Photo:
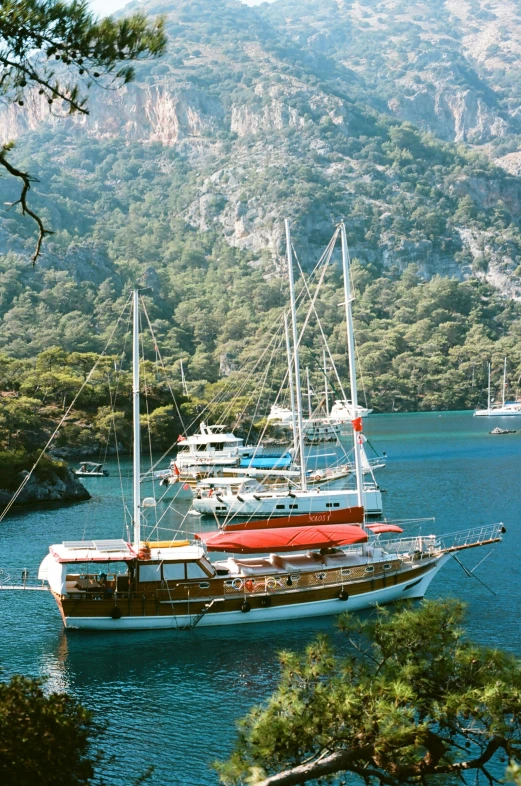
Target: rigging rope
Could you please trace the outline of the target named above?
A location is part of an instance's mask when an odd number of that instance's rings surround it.
[[[69,415],[79,397],[90,380],[110,345],[124,313],[131,300],[131,296],[129,296],[122,310],[106,344],[104,349],[97,359],[94,365],[80,387],[74,398],[63,415],[59,423],[51,435],[29,472],[24,478],[22,482],[0,515],[0,523],[2,522],[12,507],[31,478],[36,468],[51,445],[63,424]]]

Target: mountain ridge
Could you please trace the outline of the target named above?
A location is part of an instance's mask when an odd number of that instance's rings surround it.
[[[435,318],[426,332],[449,358],[450,369],[465,368],[458,390],[463,390],[477,355],[502,342],[513,352],[521,291],[521,179],[495,164],[496,158],[517,156],[516,133],[479,140],[479,145],[438,138],[427,125],[421,128],[396,116],[388,101],[407,98],[384,59],[380,76],[348,48],[356,36],[331,25],[334,40],[319,43],[332,11],[360,10],[356,31],[363,43],[381,17],[370,53],[380,45],[398,0],[364,3],[303,0],[301,18],[292,21],[286,0],[251,8],[233,0],[181,0],[175,4],[149,1],[126,8],[168,14],[169,50],[161,60],[138,65],[135,83],[118,92],[92,92],[90,117],[52,118],[34,95],[25,106],[0,109],[0,136],[18,135],[14,160],[41,179],[32,191],[32,201],[55,231],[34,274],[23,256],[32,241],[30,222],[1,210],[0,346],[10,357],[29,358],[58,342],[68,351],[92,351],[100,345],[129,285],[141,276],[152,282],[156,303],[150,308],[173,365],[183,356],[193,383],[214,382],[239,364],[244,349],[259,339],[272,314],[285,303],[284,218],[291,219],[294,243],[305,270],[320,256],[338,220],[345,219],[361,292],[360,335],[374,360],[372,331],[399,354],[383,353],[369,373],[374,397],[384,372],[400,389],[393,367],[403,355],[421,353],[421,331],[399,330],[392,302],[405,299],[401,281],[411,281],[411,305],[396,307],[403,320],[424,319],[421,288],[432,287]],[[440,28],[434,1],[413,4],[425,20],[402,20],[397,31],[408,43],[415,24]],[[379,406],[422,404],[420,393],[382,394]],[[473,304],[461,312],[448,308],[443,279],[462,282],[449,291]],[[511,123],[515,121],[515,85],[509,98],[503,79],[498,105]],[[327,322],[342,364],[333,283]],[[2,180],[2,202],[14,201],[16,184]],[[404,75],[411,80],[420,54],[429,55],[419,44]],[[418,92],[426,91],[433,68],[419,75]],[[444,40],[430,58],[435,66],[446,52]],[[461,404],[475,395],[468,391],[451,397]],[[495,305],[490,314],[479,306],[480,298]],[[425,373],[438,379],[440,372],[435,363]],[[462,91],[470,90],[471,76],[466,73]],[[365,292],[387,304],[368,303]]]

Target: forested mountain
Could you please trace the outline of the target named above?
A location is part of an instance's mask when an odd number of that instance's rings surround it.
[[[39,394],[23,381],[35,366],[35,355],[57,344],[69,353],[99,350],[130,286],[139,278],[150,288],[147,295],[156,333],[174,376],[182,356],[194,394],[205,396],[204,382],[218,384],[262,338],[286,299],[283,259],[283,218],[291,218],[296,249],[307,270],[316,261],[339,219],[345,219],[355,265],[357,334],[360,366],[369,402],[380,410],[473,406],[484,382],[484,364],[492,353],[496,370],[504,353],[508,353],[513,384],[520,374],[521,288],[520,178],[516,175],[519,106],[516,57],[519,23],[515,3],[383,0],[286,0],[250,7],[234,0],[148,0],[128,7],[168,15],[169,51],[160,61],[139,66],[137,82],[117,92],[92,90],[89,119],[52,117],[37,93],[25,105],[0,108],[0,136],[17,139],[16,161],[39,178],[31,200],[56,232],[46,241],[45,254],[33,271],[29,261],[33,226],[10,209],[0,215],[0,345],[10,369],[5,384],[32,396]],[[321,310],[341,370],[346,370],[340,310],[340,284],[337,266],[331,272]],[[16,199],[16,184],[1,180],[1,204]]]

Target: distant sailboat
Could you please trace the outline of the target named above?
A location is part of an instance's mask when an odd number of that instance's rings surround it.
[[[493,405],[491,397],[491,362],[488,363],[488,385],[487,408],[474,411],[474,416],[480,417],[487,416],[521,416],[521,401],[506,402],[507,376],[507,359],[505,356],[504,361],[503,375],[502,394],[502,400],[501,404]]]

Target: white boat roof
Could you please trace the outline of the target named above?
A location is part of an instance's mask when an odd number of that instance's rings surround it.
[[[243,441],[242,439],[237,437],[231,432],[219,432],[221,433],[197,434],[186,437],[185,439],[178,443],[178,447],[181,451],[184,446],[189,446],[206,445],[212,443],[234,443],[242,445]]]
[[[161,547],[157,548],[151,545],[151,556],[152,561],[160,559],[162,561],[185,561],[199,559],[205,555],[205,548],[200,544],[190,544],[190,545],[175,547]]]
[[[59,563],[102,562],[104,563],[111,562],[131,561],[136,559],[138,555],[130,544],[122,540],[67,541],[60,544],[55,544],[49,547],[50,554]],[[152,544],[150,549],[151,553],[151,561],[157,560],[180,561],[199,559],[205,555],[204,547],[200,544],[192,544],[175,547],[156,547]]]
[[[137,555],[131,546],[122,539],[106,540],[99,539],[91,541],[64,541],[63,543],[51,545],[49,549],[51,555],[59,562],[99,562],[128,561],[136,559]]]

